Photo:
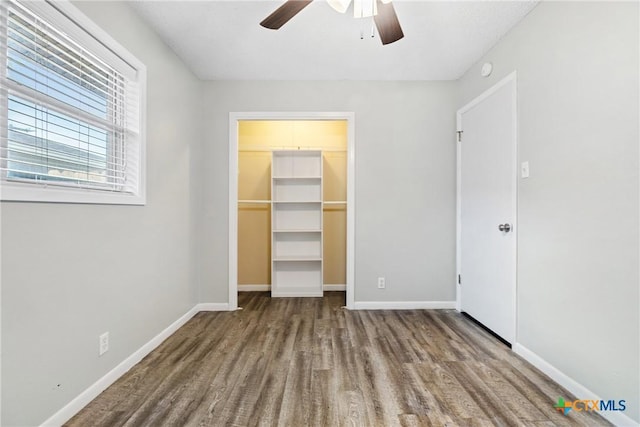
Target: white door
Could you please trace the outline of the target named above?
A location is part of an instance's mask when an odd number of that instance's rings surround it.
[[[513,343],[515,338],[516,241],[516,82],[514,73],[458,111],[458,130],[462,131],[458,148],[458,202],[458,236],[459,308],[470,315],[509,343]]]

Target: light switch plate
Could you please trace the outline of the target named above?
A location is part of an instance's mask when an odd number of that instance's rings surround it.
[[[521,177],[524,178],[528,178],[529,176],[529,162],[527,161],[521,163]]]

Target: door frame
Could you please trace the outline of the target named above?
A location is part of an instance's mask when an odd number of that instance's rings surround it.
[[[462,115],[482,102],[506,85],[512,83],[512,98],[514,106],[511,117],[513,128],[513,142],[514,146],[512,162],[512,176],[514,181],[512,197],[515,201],[512,214],[514,231],[513,246],[513,252],[514,274],[512,279],[514,284],[512,307],[514,315],[514,337],[512,347],[516,344],[518,332],[517,325],[518,314],[517,307],[518,291],[517,280],[518,264],[517,260],[519,227],[518,226],[518,163],[519,149],[518,132],[517,73],[515,70],[458,110],[456,114],[456,132],[463,131]],[[462,177],[461,158],[464,139],[464,133],[461,142],[456,139],[456,173],[457,179],[456,194],[456,308],[458,312],[462,312],[462,289],[457,279],[461,272],[461,207],[462,197],[461,193]]]
[[[238,122],[253,120],[284,121],[309,120],[313,121],[334,120],[345,120],[347,124],[347,221],[346,252],[347,256],[346,265],[346,309],[354,309],[355,263],[355,112],[230,112],[229,117],[229,232],[228,297],[229,310],[237,310],[238,276],[238,214],[237,210],[238,204]]]

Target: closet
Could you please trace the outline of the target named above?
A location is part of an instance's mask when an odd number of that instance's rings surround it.
[[[258,120],[240,122],[238,133],[238,291],[261,291],[270,290],[273,297],[304,296],[322,296],[324,290],[344,290],[346,279],[346,215],[347,123],[343,120],[305,120],[279,121]]]

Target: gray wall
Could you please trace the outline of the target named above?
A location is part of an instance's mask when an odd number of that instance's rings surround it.
[[[518,73],[519,140],[520,160],[530,162],[531,178],[519,181],[518,342],[605,399],[626,399],[629,404],[626,414],[639,422],[639,276],[639,254],[638,73],[638,3],[543,2],[480,61],[460,80],[458,108],[515,69]],[[489,79],[479,77],[483,61],[493,61],[495,71]]]
[[[202,271],[203,302],[227,302],[228,224],[228,112],[268,111],[355,111],[356,155],[356,180],[355,301],[451,301],[455,299],[455,147],[454,82],[223,82],[206,82],[204,112],[207,124],[204,157],[209,166],[204,171],[204,204],[203,255],[207,260]],[[388,287],[384,290],[377,289],[377,276],[386,276]]]
[[[80,2],[78,7],[148,66],[148,204],[142,207],[122,206],[13,203],[2,203],[2,425],[38,425],[186,312],[197,302],[195,251],[197,215],[201,210],[197,185],[199,150],[202,138],[200,127],[201,84],[165,45],[133,14],[128,5],[114,2]],[[110,331],[110,351],[98,358],[98,334]]]

